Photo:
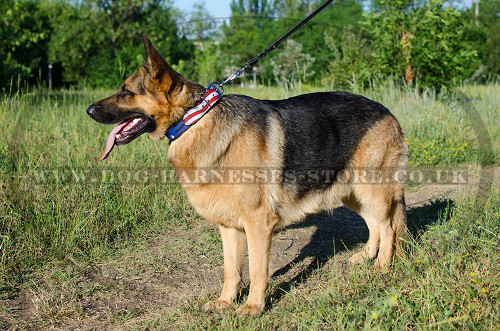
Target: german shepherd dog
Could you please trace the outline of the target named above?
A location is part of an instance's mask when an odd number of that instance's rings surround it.
[[[352,256],[351,262],[356,263],[375,258],[374,269],[386,269],[406,235],[406,217],[404,197],[404,182],[397,173],[404,174],[407,165],[408,153],[401,128],[395,117],[382,105],[358,95],[342,92],[306,94],[284,100],[258,100],[242,95],[226,95],[197,123],[170,144],[168,150],[168,160],[178,174],[186,169],[274,169],[272,180],[261,180],[250,183],[214,183],[209,180],[197,183],[181,183],[191,204],[204,219],[217,225],[222,239],[224,260],[224,281],[222,293],[218,299],[205,305],[206,310],[221,310],[229,307],[238,294],[241,278],[243,258],[248,247],[250,288],[246,303],[238,309],[239,314],[255,316],[260,314],[265,306],[265,293],[268,286],[268,272],[272,234],[275,228],[298,221],[310,214],[344,205],[363,217],[369,229],[369,239],[363,250]],[[136,73],[126,79],[117,93],[90,106],[86,111],[94,121],[107,124],[121,124],[111,133],[108,143],[121,145],[129,143],[147,131],[152,140],[162,140],[168,128],[181,119],[186,112],[198,104],[205,88],[173,71],[148,39],[144,37],[146,60]],[[375,180],[355,180],[353,173],[367,174],[370,169],[384,174]],[[324,175],[335,173],[334,177]]]

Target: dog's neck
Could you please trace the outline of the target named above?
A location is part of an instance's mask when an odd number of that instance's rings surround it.
[[[204,119],[187,131],[180,137],[174,141],[170,141],[167,158],[170,164],[176,168],[194,168],[208,166],[209,168],[212,164],[211,156],[215,153],[204,148],[203,145],[210,143],[212,133],[214,132],[214,112],[209,112],[204,118]]]
[[[184,112],[183,116],[172,125],[168,129],[166,133],[167,138],[173,141],[175,140],[188,130],[194,125],[208,112],[219,102],[222,97],[222,93],[215,85],[211,84],[204,91],[201,97],[198,97],[198,100],[195,106],[191,108]]]

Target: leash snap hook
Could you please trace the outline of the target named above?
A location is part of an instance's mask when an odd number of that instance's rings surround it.
[[[222,95],[224,92],[223,84],[217,81],[213,81],[215,82],[211,82],[206,88],[206,91],[208,91],[213,88],[215,87],[216,90],[219,95]]]

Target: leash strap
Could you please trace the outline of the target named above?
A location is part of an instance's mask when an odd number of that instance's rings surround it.
[[[223,92],[217,87],[218,83],[214,82],[209,85],[206,89],[206,91],[199,103],[195,107],[190,109],[183,117],[183,118],[167,130],[166,136],[172,141],[176,139],[197,122],[222,98]]]

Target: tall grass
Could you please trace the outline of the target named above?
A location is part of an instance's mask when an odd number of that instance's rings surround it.
[[[39,170],[57,171],[71,169],[78,171],[85,170],[98,174],[107,169],[129,169],[160,166],[167,167],[166,143],[156,144],[149,142],[147,137],[142,137],[126,148],[117,148],[113,157],[105,162],[98,161],[98,155],[103,152],[106,137],[111,128],[95,123],[84,112],[90,104],[110,93],[105,91],[66,91],[51,93],[40,89],[11,97],[2,97],[0,101],[0,128],[5,135],[0,142],[0,181],[2,189],[0,195],[0,276],[3,281],[15,282],[14,276],[19,276],[32,267],[51,259],[80,258],[90,258],[117,242],[122,242],[144,230],[165,222],[174,225],[188,221],[184,214],[187,204],[180,187],[156,182],[142,185],[118,183],[113,178],[97,177],[97,182],[65,180],[50,176],[40,182],[35,180]]]
[[[55,92],[37,89],[20,94],[0,97],[0,131],[4,133],[0,143],[0,277],[3,282],[14,284],[26,272],[49,260],[66,258],[91,259],[116,244],[148,232],[163,224],[173,225],[186,224],[195,216],[188,213],[187,202],[179,186],[156,181],[144,183],[120,183],[105,177],[95,182],[75,182],[51,177],[41,182],[35,180],[40,169],[83,169],[97,172],[112,168],[131,169],[167,167],[167,142],[151,142],[145,135],[127,146],[119,147],[106,162],[100,162],[97,158],[104,148],[110,127],[98,124],[86,116],[85,109],[92,103],[110,94],[110,91],[70,90]],[[478,162],[478,150],[474,135],[468,128],[460,109],[451,107],[430,92],[419,93],[387,83],[366,91],[357,91],[387,106],[401,121],[410,148],[412,165],[452,165]],[[466,86],[462,88],[470,97],[483,118],[494,142],[494,149],[498,157],[500,85],[486,86]],[[248,94],[256,97],[277,99],[295,94],[327,89],[310,88],[306,86],[300,91],[286,91],[276,88],[243,89],[231,87],[227,92]]]

